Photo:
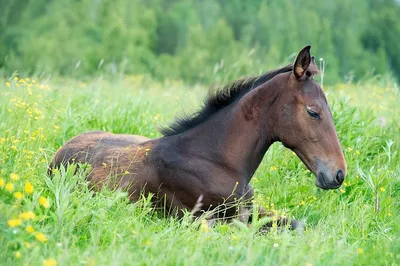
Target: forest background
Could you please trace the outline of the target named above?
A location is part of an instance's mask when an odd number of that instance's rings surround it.
[[[326,63],[326,73],[331,84],[343,81],[358,81],[369,75],[388,74],[400,80],[400,47],[398,40],[400,33],[400,3],[394,0],[347,0],[325,1],[316,0],[300,1],[288,0],[252,1],[231,0],[66,0],[1,0],[0,5],[0,75],[9,77],[16,69],[21,74],[32,76],[58,75],[79,78],[95,75],[119,75],[123,74],[146,75],[158,80],[182,80],[190,84],[218,82],[221,78],[231,80],[247,74],[254,75],[293,61],[296,52],[307,44],[312,44],[312,52],[318,59],[323,57]]]

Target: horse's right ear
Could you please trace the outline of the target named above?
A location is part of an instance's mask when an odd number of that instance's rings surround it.
[[[311,47],[312,46],[308,45],[301,50],[297,56],[293,67],[293,73],[297,79],[302,79],[310,65],[311,61],[311,56],[310,51]]]

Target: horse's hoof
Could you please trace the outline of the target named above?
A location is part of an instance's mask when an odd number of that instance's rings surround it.
[[[304,232],[305,228],[305,223],[302,221],[295,220],[291,220],[291,229],[296,231],[299,232]]]

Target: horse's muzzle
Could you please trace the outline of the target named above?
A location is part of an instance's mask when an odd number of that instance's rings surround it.
[[[329,178],[328,175],[323,172],[322,171],[318,173],[315,183],[317,187],[327,190],[330,189],[335,189],[339,188],[342,184],[345,178],[345,174],[343,170],[339,168],[336,172],[333,176],[334,177]]]

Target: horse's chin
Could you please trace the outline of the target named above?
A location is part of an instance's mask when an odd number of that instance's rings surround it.
[[[322,178],[320,178],[316,177],[315,181],[315,185],[319,188],[323,189],[324,190],[330,190],[339,188],[342,185],[340,184],[332,184],[328,183]]]

